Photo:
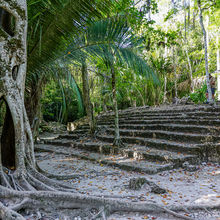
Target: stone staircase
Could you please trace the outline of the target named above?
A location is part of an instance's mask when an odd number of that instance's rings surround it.
[[[220,162],[220,107],[189,105],[191,106],[164,106],[155,108],[143,107],[126,109],[119,112],[120,135],[127,148],[119,149],[112,145],[114,138],[114,115],[112,111],[98,116],[97,121],[98,126],[96,138],[92,138],[88,134],[89,127],[86,123],[75,130],[61,135],[54,139],[45,139],[43,143],[36,145],[36,150],[47,151],[55,151],[59,153],[75,156],[80,158],[99,162],[100,163],[119,167],[123,169],[133,170],[150,174],[156,173],[161,171],[185,166],[192,167],[204,161]]]

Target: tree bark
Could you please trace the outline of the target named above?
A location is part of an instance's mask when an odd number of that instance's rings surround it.
[[[217,50],[216,54],[217,60],[216,59],[217,63],[217,71],[220,71],[220,56],[219,41],[219,33],[217,32],[216,40]]]
[[[82,62],[82,73],[83,91],[83,97],[86,110],[87,115],[89,119],[90,133],[93,135],[95,133],[96,125],[93,113],[93,110],[92,105],[90,99],[89,85],[88,78],[88,74],[86,62]]]
[[[187,43],[185,51],[187,58],[189,68],[189,72],[190,84],[190,91],[193,92],[194,92],[194,87],[193,76],[192,67],[188,51],[187,46],[188,48],[188,44]]]
[[[188,0],[188,6],[187,4],[188,10],[188,28],[190,28],[190,19],[191,7],[190,9],[191,4],[190,0]]]
[[[185,35],[184,36],[186,40],[187,32],[187,13],[186,9],[187,11],[186,6],[186,0],[183,0],[184,14],[184,27],[185,33],[184,31]]]
[[[15,168],[18,175],[25,172],[25,159],[28,159],[31,164],[35,163],[33,148],[33,140],[29,123],[24,104],[24,94],[26,71],[26,58],[27,60],[26,50],[27,16],[26,0],[16,0],[7,1],[0,0],[0,6],[1,10],[5,10],[16,18],[16,28],[13,36],[2,30],[3,35],[1,34],[0,49],[1,52],[0,57],[0,97],[5,100],[7,108],[6,119],[4,128],[6,129],[3,133],[3,138],[7,129],[12,135],[8,135],[7,142],[10,143],[10,148],[13,152],[13,143],[14,147]],[[10,160],[7,155],[3,160],[4,155],[5,141],[2,141],[1,154],[1,162],[0,169],[5,164],[4,160]],[[10,122],[10,125],[5,124]],[[12,165],[13,163],[8,164]]]
[[[113,105],[115,116],[115,130],[114,141],[113,145],[120,147],[121,143],[119,128],[119,122],[118,107],[117,103],[116,86],[116,76],[114,67],[112,63],[110,64],[112,79],[112,89],[113,101]]]
[[[208,62],[208,56],[207,41],[207,37],[206,32],[203,21],[203,17],[201,5],[201,0],[197,0],[199,11],[200,22],[201,28],[203,32],[204,41],[205,55],[205,64],[206,78],[208,94],[208,99],[207,101],[211,103],[213,102],[212,98],[212,94],[211,89],[209,77]]]
[[[216,60],[217,76],[217,83],[218,81],[217,86],[217,93],[218,91],[217,96],[219,102],[220,100],[220,90],[219,86],[220,82],[220,57],[219,42],[219,34],[217,30],[216,43],[217,47],[216,56]]]
[[[151,0],[147,0],[148,16],[148,20],[151,21]]]
[[[27,113],[28,118],[30,123],[32,132],[35,141],[39,134],[39,131],[38,133],[40,123],[41,107],[40,99],[42,94],[42,89],[44,82],[45,84],[45,79],[44,77],[40,77],[42,78],[36,80],[31,83],[31,86],[28,96],[25,97],[25,106]]]
[[[108,92],[105,91],[107,86],[106,80],[105,76],[103,79],[102,90],[102,99],[103,111],[106,112],[107,112],[107,108],[106,104],[108,100],[108,98],[106,94]]]
[[[174,71],[174,83],[175,97],[175,104],[177,101],[178,96],[177,89],[177,80],[176,65],[176,49],[177,48],[173,47],[173,57]]]
[[[167,100],[167,78],[165,74],[164,77],[164,93],[163,102],[164,104]]]

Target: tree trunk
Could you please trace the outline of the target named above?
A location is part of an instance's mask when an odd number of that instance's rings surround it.
[[[107,101],[106,90],[105,92],[107,85],[106,86],[107,82],[106,84],[106,79],[104,76],[102,87],[102,94],[104,95],[101,96],[102,98],[103,111],[106,112],[107,112],[107,108],[106,104],[108,100]]]
[[[151,21],[151,0],[147,0],[147,5],[148,11],[147,9],[148,13],[148,20]]]
[[[186,0],[183,0],[184,14],[184,24],[185,36],[184,34],[186,40],[187,32],[187,13],[186,9],[187,11],[186,6]]]
[[[201,0],[197,0],[199,10],[200,22],[201,28],[203,32],[204,41],[205,55],[205,62],[206,78],[208,94],[208,99],[207,101],[211,103],[213,102],[212,98],[212,94],[211,89],[209,76],[208,63],[208,56],[207,43],[207,39],[206,32],[203,21],[203,17],[201,5]]]
[[[88,79],[88,75],[87,66],[85,62],[83,62],[82,65],[82,73],[83,91],[83,97],[86,110],[87,115],[89,119],[90,133],[93,135],[95,133],[96,125],[93,113],[93,110],[92,105],[90,99],[89,84]]]
[[[189,68],[189,72],[190,84],[190,91],[193,92],[194,92],[194,87],[193,76],[192,67],[188,51],[187,46],[188,48],[188,44],[187,43],[185,51],[187,58]]]
[[[110,64],[112,79],[112,89],[113,101],[113,105],[115,116],[115,132],[114,141],[113,145],[116,146],[120,147],[123,146],[123,143],[121,142],[119,130],[119,121],[118,108],[117,104],[116,87],[116,79],[115,70],[113,65],[112,63]]]
[[[188,0],[188,6],[187,4],[188,10],[188,28],[190,28],[190,19],[191,7],[190,9],[191,4],[190,0]]]
[[[216,57],[216,61],[217,65],[216,63],[217,71],[217,91],[218,101],[220,101],[220,57],[219,42],[219,34],[217,30],[216,43],[217,48]]]
[[[197,12],[195,8],[193,11],[193,22],[192,26],[193,24],[193,29],[195,29],[195,23]]]
[[[173,49],[173,57],[174,71],[174,83],[175,97],[175,103],[177,103],[178,94],[177,91],[177,80],[176,65],[176,51],[174,46]]]
[[[0,157],[1,157],[0,172],[1,174],[3,166],[14,166],[16,175],[20,175],[26,171],[25,164],[25,160],[28,160],[34,167],[35,161],[34,156],[32,135],[24,104],[24,94],[26,71],[26,44],[27,22],[27,17],[26,0],[18,0],[4,1],[0,0],[0,9],[2,13],[4,12],[10,14],[7,16],[15,17],[16,23],[16,27],[13,34],[13,32],[10,22],[3,25],[3,32],[1,32],[2,41],[0,41],[0,49],[1,53],[0,62],[0,98],[4,99],[6,103],[7,109],[2,137]],[[9,150],[12,154],[12,161],[9,157]],[[6,140],[5,138],[6,132],[8,132]],[[7,148],[7,144],[9,144],[10,148]],[[6,160],[11,161],[7,164]],[[7,30],[12,30],[11,33]]]
[[[219,33],[217,32],[216,40],[217,50],[216,54],[217,60],[216,59],[217,63],[217,71],[220,71],[220,56],[219,43]]]
[[[206,27],[207,27],[206,32],[206,37],[207,41],[206,39],[207,45],[207,58],[209,63],[209,37],[210,39],[209,34],[209,28],[208,30],[209,22],[209,17],[207,14],[206,19],[206,24],[207,22]],[[205,26],[204,27],[205,29]]]
[[[167,100],[167,87],[166,89],[167,85],[167,78],[168,77],[164,76],[164,93],[163,102],[164,104]]]
[[[33,81],[29,92],[28,96],[25,97],[25,106],[27,113],[28,118],[30,123],[32,132],[35,141],[39,134],[39,128],[41,116],[41,106],[40,99],[41,99],[43,83],[45,83],[44,78],[44,77],[40,79],[37,79],[37,83],[36,81]]]

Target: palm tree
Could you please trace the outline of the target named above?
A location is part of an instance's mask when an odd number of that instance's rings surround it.
[[[117,102],[116,93],[116,78],[115,63],[117,62],[122,65],[126,65],[130,68],[134,69],[134,71],[140,74],[144,74],[148,78],[153,78],[156,82],[156,77],[153,72],[142,58],[138,54],[141,48],[140,46],[141,40],[133,34],[131,29],[127,23],[125,17],[120,16],[101,20],[96,22],[87,28],[83,34],[77,38],[74,39],[73,43],[70,44],[66,52],[67,55],[65,57],[66,63],[70,59],[78,61],[84,57],[83,59],[88,59],[92,62],[95,57],[102,60],[110,70],[112,79],[112,89],[113,101],[115,116],[115,131],[114,146],[124,146],[120,138],[119,129],[119,122]]]
[[[215,101],[212,98],[212,93],[210,83],[209,71],[208,66],[208,53],[207,38],[207,34],[204,26],[203,19],[203,10],[201,4],[201,0],[197,0],[197,1],[199,12],[200,23],[203,34],[204,41],[205,57],[205,67],[206,77],[206,81],[208,93],[208,100],[206,100],[210,103],[212,103]]]

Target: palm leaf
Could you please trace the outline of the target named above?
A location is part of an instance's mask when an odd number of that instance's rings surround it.
[[[126,21],[125,17],[121,16],[117,16],[119,17],[110,18],[98,21],[93,24],[87,28],[83,34],[79,35],[79,37],[74,39],[72,43],[68,47],[65,54],[62,59],[62,62],[68,63],[71,59],[71,61],[80,62],[80,60],[87,58],[93,61],[95,57],[104,60],[106,63],[111,62],[118,62],[122,64],[127,64],[128,67],[134,69],[136,73],[143,74],[148,78],[152,78],[157,83],[157,78],[153,71],[146,62],[138,55],[138,51],[141,51],[141,45],[142,39],[137,37],[133,34]]]
[[[96,19],[101,17],[102,13],[106,13],[109,11],[111,2],[109,1],[100,1],[98,2],[94,0],[89,1],[85,0],[37,0],[29,0],[28,3],[29,23],[28,36],[28,72],[33,72],[37,69],[43,64],[47,64],[53,62],[59,54],[61,54],[65,49],[67,44],[69,44],[71,39],[73,35],[81,31],[90,23]]]

